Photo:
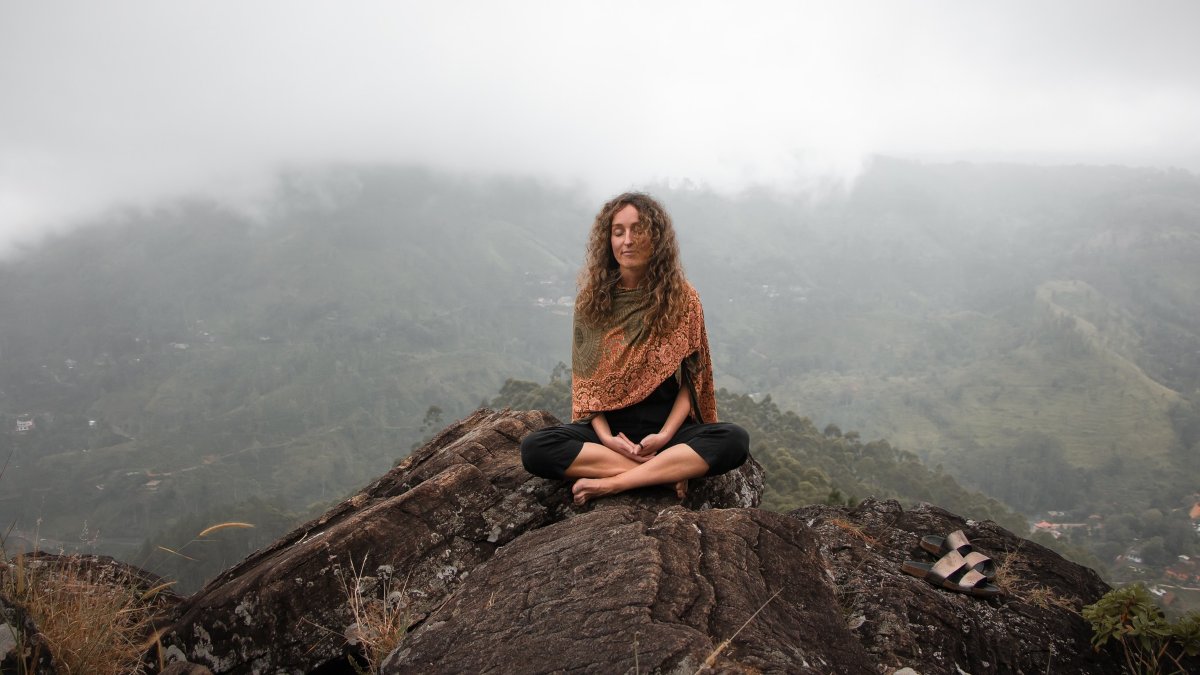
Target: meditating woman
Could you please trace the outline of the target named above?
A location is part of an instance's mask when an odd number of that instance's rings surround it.
[[[689,478],[721,474],[742,465],[748,455],[748,435],[739,425],[717,422],[713,374],[702,308],[697,294],[684,275],[671,219],[661,205],[645,194],[625,193],[604,204],[592,225],[575,308],[572,357],[572,423],[545,428],[526,436],[521,445],[525,470],[542,477],[575,479],[573,500],[580,505],[593,498],[649,485],[674,484],[682,500]]]

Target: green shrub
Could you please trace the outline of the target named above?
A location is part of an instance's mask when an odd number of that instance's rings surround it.
[[[1090,623],[1094,632],[1091,644],[1098,650],[1112,638],[1121,644],[1128,671],[1132,673],[1157,674],[1172,663],[1177,669],[1169,672],[1186,673],[1180,660],[1184,655],[1193,656],[1200,654],[1200,612],[1191,612],[1174,622],[1169,621],[1142,584],[1134,584],[1110,591],[1095,603],[1084,607],[1082,611],[1083,618]]]

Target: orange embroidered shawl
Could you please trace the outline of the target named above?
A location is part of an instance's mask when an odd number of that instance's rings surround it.
[[[576,314],[573,333],[572,366],[572,419],[577,422],[589,421],[596,413],[624,408],[644,400],[670,376],[681,378],[681,386],[687,385],[692,395],[692,415],[703,423],[717,422],[717,415],[711,359],[700,298],[690,283],[686,288],[687,304],[678,325],[669,333],[650,338],[644,319],[651,305],[651,297],[645,289],[617,290],[613,300],[612,316],[605,327],[588,327]]]

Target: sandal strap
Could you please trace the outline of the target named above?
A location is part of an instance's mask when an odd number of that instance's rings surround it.
[[[972,545],[961,529],[950,533],[946,536],[944,545],[947,549],[957,551],[961,554],[965,555],[973,550]]]
[[[987,584],[987,578],[981,573],[973,569],[968,569],[963,575],[954,582],[955,585],[964,589],[971,589]]]
[[[968,567],[981,573],[986,577],[994,576],[994,566],[991,559],[987,556],[976,551],[972,551],[963,557]]]
[[[936,585],[944,585],[949,578],[966,568],[966,562],[962,555],[956,551],[951,550],[933,565],[926,576]]]

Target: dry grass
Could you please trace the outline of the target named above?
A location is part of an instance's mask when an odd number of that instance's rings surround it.
[[[162,608],[160,594],[175,584],[152,577],[143,578],[131,569],[110,565],[79,553],[67,555],[20,554],[10,557],[3,548],[4,538],[0,536],[0,590],[28,614],[51,652],[57,673],[69,675],[120,673],[135,674],[144,672],[146,664],[142,661],[148,650],[157,645],[161,656],[161,647],[153,621]],[[212,533],[229,528],[254,527],[247,523],[229,522],[211,526],[200,533],[188,545]],[[187,559],[182,552],[178,551],[159,548]],[[30,636],[14,635],[20,643]]]
[[[365,558],[357,569],[351,560],[351,574],[343,579],[343,587],[347,601],[347,607],[355,623],[347,632],[346,637],[349,643],[359,645],[369,673],[378,672],[383,660],[403,641],[410,623],[410,615],[404,595],[404,588],[394,590],[392,579],[387,576],[371,577],[364,574],[367,562]]]
[[[1005,595],[1018,598],[1026,584],[1023,580],[1023,575],[1029,571],[1025,558],[1017,550],[996,561],[996,572],[993,583],[1001,589]]]
[[[857,524],[841,518],[833,518],[828,520],[829,523],[851,535],[853,537],[872,545],[878,546],[880,542],[865,532],[863,527]]]
[[[176,550],[160,545],[156,545],[156,549],[176,556],[192,562],[198,561],[182,552],[193,544],[202,541],[208,541],[204,538],[209,534],[231,528],[243,529],[256,527],[253,524],[241,522],[224,522],[207,527],[200,532],[192,539]]]
[[[233,528],[243,529],[246,528],[253,528],[256,526],[250,523],[238,522],[226,522],[207,527],[199,533],[197,534],[195,539],[200,539],[210,534],[224,529]]]
[[[1076,602],[1057,593],[1048,587],[1039,585],[1025,580],[1030,574],[1031,570],[1025,557],[1016,550],[1004,556],[996,565],[996,574],[993,582],[1008,597],[1017,599],[1043,610],[1057,608],[1077,613],[1079,609]]]
[[[156,609],[152,598],[161,588],[139,593],[134,582],[116,583],[103,579],[77,555],[57,558],[51,563],[16,555],[3,571],[0,587],[15,602],[20,604],[34,621],[50,649],[57,671],[66,675],[98,673],[142,673],[146,638],[154,633],[151,621]]]
[[[1045,610],[1055,607],[1076,613],[1079,611],[1075,602],[1054,592],[1054,591],[1044,586],[1035,586],[1026,592],[1022,599],[1028,603]]]

